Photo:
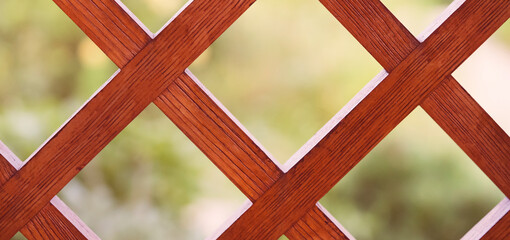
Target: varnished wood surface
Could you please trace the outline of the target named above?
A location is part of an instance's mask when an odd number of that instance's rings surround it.
[[[29,240],[38,239],[44,240],[53,239],[100,239],[68,206],[57,197],[54,197],[49,204],[48,204],[21,229],[21,233]]]
[[[428,98],[423,101],[421,106],[464,151],[507,197],[510,196],[510,138],[505,132],[483,109],[462,87],[459,83],[452,78],[447,78],[435,91],[430,94]]]
[[[124,6],[114,1],[105,0],[100,2],[98,1],[66,1],[54,0],[70,18],[74,20],[76,24],[86,32],[88,36],[96,42],[101,49],[108,51],[108,55],[119,67],[123,67],[130,59],[146,45],[151,38],[149,32],[138,25]],[[99,239],[61,200],[56,197],[51,200],[50,204],[46,206],[21,229],[22,234],[29,239]],[[7,174],[6,178],[0,182],[7,181],[8,177],[12,176],[17,169],[21,168],[22,164],[7,148],[4,144],[0,144],[0,148],[2,148],[4,155],[12,156],[10,162],[14,164],[16,170],[14,170],[8,165],[0,167],[0,173]],[[84,12],[88,17],[92,16],[94,23],[85,17]]]
[[[271,159],[235,119],[199,82],[192,77],[191,73],[184,73],[172,83],[155,102],[177,125],[233,182],[252,201],[262,194],[264,190],[278,178],[282,173],[275,162]],[[101,23],[106,28],[92,29],[86,27],[85,23],[76,20],[77,25],[89,36],[106,35],[110,33],[103,33],[99,31],[108,31],[118,25],[126,26],[131,32],[124,32],[128,37],[122,45],[131,47],[126,51],[122,48],[115,48],[115,42],[106,42],[96,41],[97,45],[108,45],[100,47],[113,61],[117,55],[128,60],[130,53],[138,53],[140,45],[147,45],[153,37],[144,26],[135,19],[133,14],[127,12],[131,19],[125,19],[121,16],[116,16],[117,10],[106,12],[107,17],[102,18]],[[310,215],[312,219],[307,221],[297,223],[300,227],[300,231],[289,231],[286,235],[291,239],[302,239],[308,237],[328,236],[337,239],[346,239],[345,230],[330,216],[317,208],[313,209]],[[146,34],[145,43],[137,45],[131,44],[130,35],[132,31],[136,37]],[[81,12],[79,8],[67,8],[62,10],[72,17],[74,12]],[[128,61],[116,61],[117,65],[122,68]],[[115,9],[128,9],[120,4]],[[92,8],[87,10],[93,12],[102,10]],[[305,222],[314,223],[313,229]],[[123,23],[118,23],[119,19],[123,19]],[[121,39],[122,35],[114,37]],[[94,15],[106,14],[102,12]],[[174,101],[168,101],[169,97]]]
[[[53,0],[87,35],[103,52],[108,53],[108,56],[117,66],[122,67],[128,63],[132,58],[152,40],[152,36],[149,31],[145,28],[141,30],[139,24],[133,24],[133,16],[129,12],[124,10],[123,5],[115,0],[86,0],[82,1],[76,0]]]
[[[25,224],[30,239],[62,238],[52,234],[52,228],[66,228],[57,223],[67,224],[81,233],[67,232],[80,239],[94,239],[98,238],[57,198],[49,200],[71,179],[142,110],[153,101],[211,160],[254,204],[219,237],[225,239],[273,239],[284,233],[291,239],[353,239],[345,229],[316,202],[413,109],[420,104],[429,114],[503,191],[508,196],[509,188],[509,137],[450,75],[465,59],[510,16],[509,1],[499,0],[483,2],[469,1],[456,1],[437,23],[424,36],[431,36],[421,45],[379,1],[361,0],[320,0],[330,11],[391,74],[382,73],[373,80],[286,164],[290,172],[284,173],[277,164],[231,114],[185,68],[255,1],[213,1],[197,0],[192,2],[155,37],[119,2],[112,0],[54,0],[66,13],[121,69],[84,106],[31,157],[29,162],[19,171],[6,161],[0,161],[0,174],[4,174],[5,181],[0,181],[0,209],[7,209],[0,219],[0,239],[7,239]],[[484,235],[484,239],[505,238],[508,234],[507,202],[503,201],[465,236],[471,239]],[[460,10],[451,16],[458,6]]]
[[[443,79],[449,75],[471,54],[500,26],[507,20],[510,12],[510,2],[506,0],[492,1],[471,1],[467,0],[438,28],[421,44],[416,48],[371,91],[365,95],[359,103],[354,102],[355,106],[346,106],[350,109],[344,117],[342,112],[336,116],[338,124],[329,131],[315,135],[319,142],[311,149],[304,149],[305,156],[267,191],[235,222],[222,234],[221,239],[235,239],[241,237],[245,239],[274,239],[279,236],[321,198],[387,134],[429,94]],[[359,1],[365,5],[371,2]]]
[[[44,239],[99,239],[90,228],[87,227],[58,197],[54,197],[49,204],[48,204],[19,231],[29,240]],[[6,182],[22,165],[22,161],[17,158],[8,148],[7,146],[0,141],[0,185]]]
[[[222,1],[196,0],[190,4],[151,42],[120,71],[116,74],[60,129],[37,151],[19,171],[4,184],[0,190],[0,208],[3,213],[0,217],[0,239],[10,238],[36,214],[105,146],[175,79],[232,23],[251,5],[254,1]]]
[[[484,172],[500,189],[506,196],[510,196],[510,138],[505,132],[469,94],[461,86],[452,76],[448,76],[421,104],[423,108]],[[371,4],[356,5],[356,1],[346,0],[321,0],[324,5],[373,56],[389,72],[397,66],[415,48],[419,45],[419,41],[403,26],[381,2]],[[461,4],[459,0],[447,9],[443,15],[444,19]],[[356,12],[351,10],[352,5],[360,8],[364,7],[366,12],[371,14],[360,15]],[[372,21],[372,19],[384,19],[384,21]],[[360,21],[367,24],[358,24]]]
[[[118,19],[122,19],[122,16],[116,17],[114,11],[110,11],[105,18],[104,16],[99,20],[96,17],[96,21],[100,21],[103,28],[87,28],[87,22],[76,20],[75,21],[84,31],[87,35],[91,37],[119,67],[123,67],[129,60],[121,61],[115,59],[126,59],[124,55],[138,51],[141,45],[147,45],[149,41],[151,34],[146,34],[147,30],[140,27],[137,28],[137,24],[134,20],[129,21],[125,19],[120,24]],[[337,239],[345,238],[345,236],[339,229],[339,225],[336,221],[327,219],[331,217],[317,208],[311,211],[311,221],[298,223],[300,230],[290,231],[287,235],[292,239],[301,239],[312,236],[328,236]],[[130,44],[130,38],[126,38],[126,43],[120,41],[121,46],[130,46],[128,49],[116,47],[120,43],[114,41],[99,41],[93,36],[108,35],[110,29],[115,29],[117,25],[123,25],[127,27],[123,28],[131,31],[122,33],[129,37],[130,32],[135,32],[135,36],[139,36],[145,34],[149,37],[145,38],[146,43],[138,44],[139,45]],[[273,174],[276,178],[281,172],[274,163],[265,155],[261,158],[255,156],[261,161],[258,165],[265,165],[269,164],[271,170],[264,170]],[[75,6],[80,6],[79,2],[65,7],[63,10],[71,17],[76,15],[84,9]],[[90,7],[96,5],[85,3],[84,6],[89,6],[86,10],[94,16],[102,16],[102,13],[95,13],[99,10]],[[261,172],[259,176],[250,176],[247,180],[263,177],[268,175]],[[237,133],[246,135],[241,128],[237,127]],[[191,81],[191,86],[200,89],[193,81]],[[253,171],[252,169],[242,169],[246,172]],[[220,112],[226,118],[230,120],[230,117]],[[247,194],[253,200],[254,194]],[[252,149],[257,149],[252,142]],[[234,158],[239,165],[239,159]],[[313,222],[313,228],[308,225]],[[224,158],[215,158],[220,161]],[[241,190],[245,190],[247,187],[242,187]],[[118,39],[122,39],[117,36],[113,36]],[[222,110],[218,107],[217,112]],[[188,75],[184,74],[181,76],[185,77]],[[245,136],[245,139],[249,138],[249,136]],[[227,173],[224,168],[220,168]],[[117,9],[122,8],[120,5]],[[250,186],[243,184],[242,186]],[[106,33],[99,32],[106,31]],[[251,186],[258,186],[252,184]],[[105,44],[108,46],[103,46]],[[121,56],[121,58],[116,57]]]
[[[510,138],[504,131],[452,76],[448,76],[421,104],[423,108],[501,190],[506,196],[510,196]],[[375,2],[371,4],[356,5],[356,1],[346,0],[320,0],[324,5],[371,54],[388,72],[397,66],[414,48],[418,46],[419,42],[393,15],[381,2]],[[442,23],[449,15],[453,11],[460,6],[461,1],[456,1],[446,10],[437,22]],[[354,6],[360,9],[364,7],[367,14],[362,15],[350,9]],[[432,31],[427,31],[421,36],[428,36]],[[375,18],[382,21],[371,21]],[[489,225],[482,225],[490,229]],[[370,9],[371,5],[376,7]]]
[[[226,109],[194,77],[188,71],[186,75],[182,75],[154,102],[206,155],[252,202],[264,193],[283,173],[278,166]],[[348,232],[329,215],[320,210],[321,206],[317,205],[288,231],[284,234],[291,239],[323,238],[346,239],[352,238]]]
[[[421,104],[423,108],[450,136],[506,195],[510,197],[510,138],[505,132],[469,94],[462,87],[452,76],[448,76]],[[345,0],[320,0],[323,4],[369,52],[389,73],[418,46],[419,42],[393,15],[379,0],[367,5],[361,1]],[[454,3],[442,15],[446,17],[461,4]],[[361,8],[365,10],[366,14],[360,15]],[[358,11],[352,11],[353,6]]]

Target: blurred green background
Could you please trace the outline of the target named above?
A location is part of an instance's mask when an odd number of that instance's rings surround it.
[[[327,11],[317,0],[259,0],[189,68],[282,164],[296,151],[382,68]],[[222,174],[155,106],[151,105],[89,164],[59,195],[102,239],[202,239],[214,233],[242,204],[246,199]],[[358,239],[458,239],[502,199],[503,195],[477,167],[419,107],[322,199],[321,203]],[[117,70],[113,63],[50,0],[0,0],[0,139],[22,159],[26,159],[77,109]],[[455,76],[506,131],[510,132],[510,118],[508,90],[510,86],[510,27],[508,22],[455,72]],[[415,35],[419,35],[451,2],[444,0],[385,0],[385,4]],[[124,3],[155,33],[185,2],[180,0],[125,0]],[[24,239],[19,233],[15,239]]]

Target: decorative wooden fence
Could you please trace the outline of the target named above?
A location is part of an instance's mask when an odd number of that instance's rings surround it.
[[[169,117],[252,202],[236,219],[215,237],[222,239],[275,239],[284,234],[291,239],[352,239],[349,233],[317,202],[379,142],[419,104],[490,178],[506,196],[510,196],[510,138],[459,84],[450,74],[510,17],[510,0],[456,0],[426,34],[416,39],[379,0],[321,0],[322,4],[343,24],[386,70],[375,78],[328,123],[283,168],[273,161],[224,107],[200,83],[186,68],[252,4],[255,0],[196,0],[190,3],[158,34],[154,35],[144,28],[121,3],[114,0],[53,0],[110,58],[121,69],[100,89],[23,165],[5,146],[1,146],[0,171],[0,239],[9,239],[19,230],[29,239],[99,239],[86,225],[55,196],[73,177],[152,101]],[[506,198],[463,237],[467,239],[510,239],[510,201]]]

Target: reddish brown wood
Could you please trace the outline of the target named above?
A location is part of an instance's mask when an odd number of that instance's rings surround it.
[[[100,239],[78,218],[58,197],[54,197],[49,204],[48,204],[19,231],[28,239]],[[22,162],[0,141],[0,186],[10,178],[22,166]]]
[[[505,198],[466,234],[461,240],[475,240],[482,239],[486,240],[499,239],[510,239],[510,202],[508,198]]]
[[[72,0],[53,0],[87,35],[93,41],[102,49],[117,66],[122,67],[128,62],[144,47],[151,41],[151,34],[146,28],[140,29],[139,24],[133,24],[133,15],[122,7],[123,5],[114,0],[88,0],[84,1]]]
[[[244,1],[216,1],[196,0],[190,4],[150,43],[104,86],[53,136],[33,156],[17,173],[4,184],[0,190],[0,208],[4,211],[0,217],[0,239],[11,237],[36,214],[105,146],[176,78],[232,23],[252,4],[254,0]]]
[[[459,83],[452,78],[447,78],[435,91],[430,94],[428,98],[423,101],[421,106],[464,151],[499,188],[506,196],[510,196],[510,138],[505,132],[476,102],[462,87]]]
[[[266,191],[268,187],[283,174],[269,157],[245,134],[241,131],[237,124],[224,114],[219,107],[202,88],[196,85],[197,81],[183,74],[178,80],[167,89],[155,102],[158,107],[214,162],[249,199],[253,201]]]
[[[150,102],[157,98],[155,102],[162,110],[232,181],[254,204],[219,237],[223,238],[262,239],[279,237],[283,232],[292,239],[346,239],[353,238],[318,204],[313,205],[419,103],[508,196],[510,141],[508,136],[449,74],[457,67],[510,16],[510,3],[504,0],[484,1],[456,1],[437,23],[423,36],[430,36],[423,44],[419,43],[379,1],[359,0],[320,0],[391,74],[382,73],[372,81],[286,164],[290,170],[285,175],[280,168],[237,121],[185,68],[255,1],[194,1],[186,8],[152,41],[152,36],[121,3],[113,0],[54,0],[83,31],[122,69],[101,89],[53,136],[41,148],[21,170],[17,172],[15,156],[5,153],[6,158],[0,164],[0,209],[4,210],[0,216],[0,240],[11,236],[26,223],[26,234],[35,239],[62,238],[90,239],[97,238],[58,198],[48,201],[73,177]],[[465,236],[471,238],[502,239],[509,235],[508,200],[504,200]],[[74,236],[58,235],[53,228]],[[448,18],[459,5],[460,9]]]
[[[449,76],[424,100],[421,106],[488,176],[506,195],[510,197],[510,138],[505,132],[462,87],[453,77]],[[349,0],[321,0],[324,5],[379,62],[389,72],[399,64],[419,43],[405,27],[379,2],[372,3],[378,7],[369,9],[372,6],[364,4],[356,6],[357,11],[365,10],[367,14],[362,15],[348,7],[356,3]],[[460,0],[449,7],[442,16],[447,16],[460,5]],[[427,31],[421,36],[427,36],[431,31]],[[373,19],[384,19],[384,21],[373,21]],[[444,22],[443,18],[437,22]]]
[[[467,1],[456,11],[382,81],[355,106],[345,117],[337,116],[338,124],[330,131],[317,135],[320,139],[313,149],[304,149],[307,154],[254,203],[220,238],[227,239],[243,238],[248,239],[273,239],[278,237],[320,199],[386,135],[430,93],[443,79],[449,75],[499,27],[507,20],[510,12],[510,2],[506,0],[492,1]]]
[[[510,140],[507,134],[497,124],[461,86],[453,77],[449,76],[425,99],[421,105],[424,109],[452,138],[507,196],[510,196]],[[385,8],[381,2],[375,2],[376,8],[369,9],[371,5],[359,5],[355,7],[361,11],[364,7],[367,14],[361,15],[357,12],[351,10],[348,6],[353,6],[353,1],[345,0],[322,0],[323,4],[380,63],[388,72],[396,67],[419,43],[405,27]],[[460,5],[460,0],[450,6],[442,16],[446,16]],[[422,36],[426,36],[431,32],[427,30]],[[383,19],[386,21],[373,21],[373,19]],[[441,18],[438,22],[444,22]]]
[[[506,195],[510,197],[510,139],[503,129],[498,125],[460,85],[452,76],[448,76],[421,104],[424,110],[431,116]],[[323,4],[371,54],[389,73],[418,46],[419,42],[393,15],[382,3],[378,1],[367,5],[365,1],[341,0],[320,0]],[[460,5],[458,1],[450,6],[443,15],[445,18]],[[443,17],[437,21],[444,22]],[[428,35],[428,30],[423,36]]]
[[[21,233],[28,239],[39,239],[43,240],[52,239],[100,239],[78,216],[57,197],[54,197],[49,204],[48,204],[21,229]]]
[[[192,140],[240,189],[252,201],[262,194],[282,173],[276,164],[255,142],[247,132],[205,88],[196,79],[192,79],[191,74],[184,73],[159,97],[160,101],[155,102]],[[133,18],[130,22],[127,18],[121,23],[122,16],[117,17],[115,13],[121,11],[126,11],[129,16],[134,17],[126,8],[120,5],[110,5],[110,11],[106,12],[97,8],[87,9],[96,15],[106,14],[108,16],[101,19],[101,24],[106,28],[92,29],[86,27],[86,22],[75,21],[88,36],[106,35],[111,33],[100,33],[111,29],[115,29],[117,25],[123,25],[137,36],[146,34],[147,30]],[[298,222],[307,235],[300,235],[292,233],[287,234],[290,239],[302,238],[306,236],[318,236],[325,233],[337,239],[346,238],[338,226],[340,226],[333,218],[315,209],[311,216],[316,217],[315,222],[320,222],[320,226],[313,229],[302,223]],[[113,60],[119,55],[128,60],[129,56],[123,56],[127,53],[121,48],[115,48],[115,42],[103,42],[95,40],[98,46],[107,45],[100,48]],[[126,38],[127,43],[121,43],[126,46],[130,46],[128,53],[140,51],[138,45],[130,44],[130,39]],[[62,10],[70,16],[80,13],[81,9],[69,7]],[[184,111],[173,110],[175,104],[181,104]],[[128,61],[115,61],[119,67],[123,67]],[[147,43],[152,39],[151,34],[147,34]],[[200,120],[209,120],[206,125]],[[173,104],[167,98],[175,99]],[[129,37],[130,32],[122,32]],[[207,129],[205,132],[200,129]]]
[[[154,102],[204,153],[251,201],[256,201],[283,173],[276,164],[256,141],[247,132],[242,126],[200,82],[188,72],[180,77]],[[300,221],[284,234],[291,239],[322,238],[347,239],[352,238],[346,230],[322,209],[318,205]]]

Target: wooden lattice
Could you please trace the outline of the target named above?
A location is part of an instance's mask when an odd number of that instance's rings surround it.
[[[317,202],[419,104],[506,195],[510,197],[510,138],[460,85],[450,74],[510,17],[510,0],[456,0],[426,34],[417,40],[379,0],[321,0],[322,4],[338,19],[386,70],[375,78],[331,120],[282,168],[273,161],[241,125],[186,68],[256,0],[194,0],[181,10],[162,31],[154,35],[144,28],[120,2],[113,0],[53,0],[57,5],[92,39],[120,69],[24,164],[4,146],[0,147],[0,239],[9,239],[20,230],[28,239],[99,239],[86,225],[55,196],[70,180],[150,103],[154,102],[211,160],[248,198],[252,204],[248,204],[234,221],[214,237],[224,239],[275,239],[284,234],[291,239],[354,239],[351,235]],[[506,198],[463,237],[467,239],[510,239],[510,201]]]

